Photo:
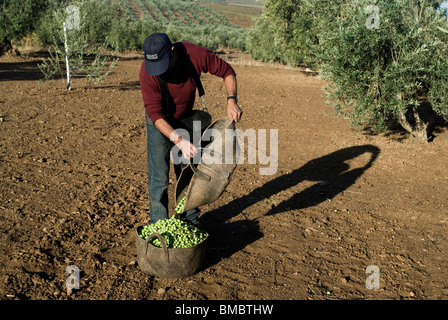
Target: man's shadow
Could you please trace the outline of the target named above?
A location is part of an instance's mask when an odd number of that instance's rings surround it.
[[[290,188],[295,186],[304,181],[315,181],[316,183],[302,191],[293,195],[288,199],[271,208],[265,215],[273,215],[291,210],[295,210],[315,206],[334,197],[354,184],[359,177],[372,166],[381,151],[378,147],[371,145],[364,145],[342,149],[322,157],[310,161],[303,166],[289,173],[276,178],[257,188],[249,193],[205,214],[201,217],[202,221],[210,235],[208,253],[204,264],[211,266],[223,259],[229,257],[263,236],[257,219],[244,219],[232,222],[227,222],[232,218],[241,213],[246,209],[259,202]],[[368,153],[369,159],[364,166],[351,169],[347,162],[364,155]]]

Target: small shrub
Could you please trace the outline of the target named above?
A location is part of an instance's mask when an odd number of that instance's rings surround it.
[[[109,27],[113,20],[113,17],[120,13],[121,7],[117,7],[101,2],[93,0],[80,0],[70,2],[79,8],[80,12],[80,27],[67,30],[68,51],[66,52],[64,44],[65,40],[63,28],[64,23],[67,19],[66,6],[56,2],[54,2],[44,21],[37,31],[38,36],[44,44],[49,45],[49,50],[50,56],[44,59],[39,67],[47,80],[53,78],[57,75],[64,76],[66,68],[65,63],[67,57],[69,61],[70,71],[72,77],[85,77],[88,83],[98,84],[108,75],[118,59],[108,56],[105,51],[108,46]]]

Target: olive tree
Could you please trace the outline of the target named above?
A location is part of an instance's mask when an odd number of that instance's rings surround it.
[[[309,15],[304,8],[302,0],[287,0],[283,1],[271,0],[265,0],[263,3],[263,10],[262,15],[255,20],[255,26],[252,27],[248,35],[248,42],[247,47],[250,54],[256,59],[264,61],[276,61],[291,65],[306,64],[311,64],[312,62],[309,49],[311,44],[315,39],[311,20]]]
[[[318,42],[313,51],[320,68],[322,76],[328,83],[325,89],[328,94],[329,101],[340,114],[352,120],[352,124],[369,127],[375,131],[385,131],[390,124],[399,124],[413,135],[427,141],[429,123],[424,121],[422,115],[424,107],[429,107],[432,112],[446,120],[448,119],[448,52],[448,33],[442,31],[448,29],[447,19],[434,9],[439,5],[440,1],[410,0],[379,1],[354,0],[335,0],[330,2],[318,0],[305,0],[308,12],[312,12],[314,24],[317,31]]]
[[[13,49],[12,45],[12,41],[16,40],[20,40],[25,36],[32,32],[39,23],[42,14],[46,9],[48,2],[47,0],[0,0],[0,56]]]

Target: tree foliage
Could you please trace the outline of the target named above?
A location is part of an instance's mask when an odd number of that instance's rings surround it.
[[[230,24],[224,17],[206,6],[193,2],[178,0],[136,0],[131,2],[145,14],[140,17],[136,16],[130,1],[126,0],[100,0],[90,1],[58,0],[0,0],[0,55],[7,49],[11,49],[11,40],[19,40],[31,32],[35,33],[39,42],[45,46],[59,45],[63,42],[62,33],[62,22],[64,10],[67,6],[82,3],[87,8],[81,18],[83,25],[83,32],[79,44],[89,38],[89,46],[100,44],[101,48],[121,52],[129,50],[141,50],[145,37],[154,32],[165,32],[177,40],[191,41],[214,50],[222,46],[226,46],[245,51],[246,45],[247,29]],[[149,8],[155,14],[155,18],[150,13]]]
[[[248,50],[254,58],[264,61],[277,61],[292,65],[296,65],[304,63],[312,63],[311,53],[309,49],[311,44],[315,42],[316,38],[313,29],[312,21],[308,13],[304,8],[301,0],[286,0],[282,1],[270,0],[263,1],[263,13],[255,22],[255,27],[252,28],[248,36]]]
[[[4,54],[7,51],[12,49],[11,41],[21,39],[29,33],[32,32],[39,23],[42,13],[45,12],[48,2],[47,0],[0,0],[0,56]]]

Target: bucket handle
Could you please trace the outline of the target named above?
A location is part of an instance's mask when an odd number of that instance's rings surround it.
[[[145,254],[147,254],[148,246],[149,246],[149,242],[152,238],[157,237],[159,240],[161,244],[165,254],[165,256],[168,262],[169,262],[169,254],[168,249],[166,245],[165,241],[162,235],[158,233],[154,232],[147,237],[146,242],[146,249]]]
[[[212,178],[208,175],[198,170],[197,167],[192,163],[193,159],[191,156],[189,160],[190,163],[189,164],[194,173],[197,174],[202,178],[208,181],[212,180],[210,179]],[[196,148],[199,150],[204,150],[207,148]]]

